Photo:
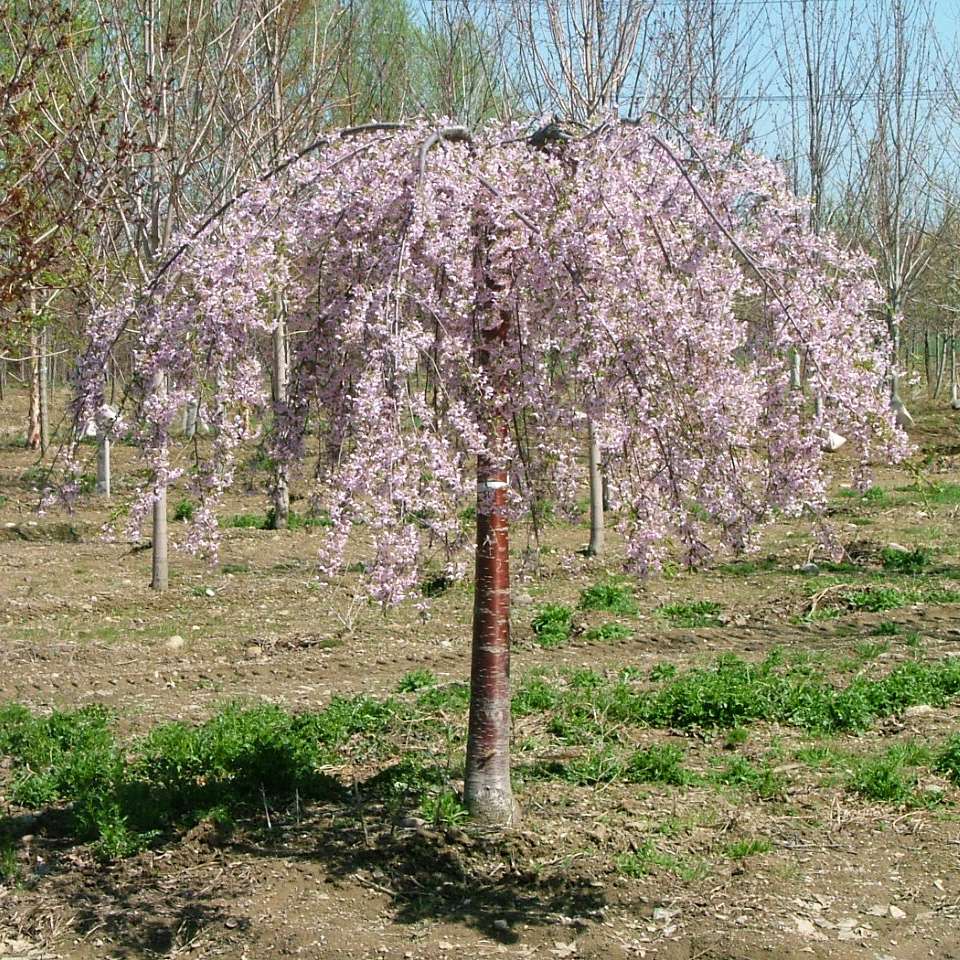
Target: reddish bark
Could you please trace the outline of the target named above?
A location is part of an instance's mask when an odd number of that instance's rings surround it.
[[[480,457],[477,472],[476,566],[471,675],[471,693],[464,795],[466,805],[475,819],[503,826],[519,821],[519,810],[513,798],[510,776],[511,709],[510,704],[510,574],[509,570],[508,473],[505,468]],[[490,372],[496,391],[501,394],[507,386],[496,370],[502,345],[506,343],[512,318],[510,310],[501,307],[493,324],[484,327],[485,309],[479,311],[478,355],[481,365]],[[495,402],[488,423],[488,435],[497,443],[506,437],[508,426],[505,418]],[[486,246],[482,237],[477,248],[478,268],[487,289],[498,290],[487,271]]]

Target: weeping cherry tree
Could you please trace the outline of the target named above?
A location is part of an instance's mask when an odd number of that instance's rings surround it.
[[[171,433],[178,407],[198,395],[213,437],[184,478],[200,502],[185,542],[190,550],[216,551],[216,502],[233,481],[238,446],[249,437],[241,409],[270,410],[263,362],[282,298],[292,339],[289,389],[270,420],[271,455],[294,475],[303,466],[308,422],[320,434],[315,497],[330,518],[318,556],[323,577],[365,552],[363,591],[386,606],[417,596],[425,547],[445,544],[450,575],[455,575],[464,504],[476,502],[475,608],[465,801],[476,818],[505,826],[517,820],[509,769],[509,525],[547,485],[558,504],[574,505],[582,478],[580,456],[588,430],[603,456],[630,570],[649,575],[670,555],[696,566],[718,549],[749,551],[760,528],[776,514],[817,514],[826,499],[825,438],[834,430],[852,441],[855,480],[865,483],[870,459],[901,457],[907,442],[892,418],[884,388],[890,349],[867,259],[810,230],[807,204],[793,195],[780,168],[694,125],[668,134],[652,123],[609,122],[579,139],[559,141],[512,126],[491,126],[475,134],[458,127],[371,125],[329,137],[316,151],[253,186],[218,218],[178,242],[179,257],[145,296],[135,292],[90,317],[88,349],[80,364],[75,415],[88,416],[102,404],[102,360],[118,338],[132,343],[139,408],[126,420],[152,471],[130,517],[135,525],[180,471],[170,463]],[[813,411],[791,384],[791,358],[799,350],[822,405]]]

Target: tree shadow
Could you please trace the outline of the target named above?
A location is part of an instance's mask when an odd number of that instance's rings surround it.
[[[573,870],[542,870],[530,857],[529,843],[521,833],[496,834],[471,828],[398,827],[396,819],[386,817],[374,804],[366,810],[360,807],[325,813],[309,835],[309,845],[296,848],[268,842],[235,842],[231,848],[253,856],[294,858],[322,863],[331,880],[361,884],[389,898],[397,923],[412,924],[427,920],[461,923],[503,943],[518,941],[518,927],[557,924],[561,917],[576,918],[581,922],[601,918],[606,902],[603,888],[592,876]]]
[[[72,931],[83,939],[108,938],[115,957],[171,956],[206,936],[220,944],[249,940],[250,923],[236,909],[236,865],[246,863],[254,875],[261,873],[266,860],[317,864],[330,882],[363,886],[388,898],[397,924],[414,924],[427,920],[460,923],[504,944],[518,941],[520,927],[557,924],[563,916],[584,924],[603,915],[604,890],[591,876],[569,869],[541,869],[533,858],[529,836],[515,832],[499,835],[469,827],[431,826],[406,815],[403,806],[377,797],[377,776],[347,792],[304,810],[272,811],[269,828],[262,815],[229,833],[206,820],[163,846],[108,865],[96,865],[83,856],[62,809],[26,818],[0,818],[0,836],[13,837],[32,831],[45,869],[26,885],[25,894],[33,887],[72,914]]]

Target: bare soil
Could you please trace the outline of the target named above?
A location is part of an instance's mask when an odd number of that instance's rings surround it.
[[[733,789],[525,781],[517,788],[524,824],[504,839],[470,829],[397,824],[364,803],[298,805],[226,838],[204,823],[173,843],[110,865],[26,818],[17,833],[20,879],[0,889],[0,958],[236,957],[399,958],[509,957],[578,958],[656,957],[664,960],[789,958],[960,959],[960,789],[943,781],[946,802],[926,809],[867,802],[793,757],[812,738],[794,729],[759,723],[741,749],[748,758],[776,757],[790,784],[786,797],[765,801]],[[471,584],[456,585],[436,599],[426,621],[410,603],[385,615],[355,599],[353,577],[330,587],[317,582],[313,560],[322,528],[295,531],[225,530],[219,568],[173,553],[171,588],[161,596],[148,589],[150,553],[139,544],[102,541],[98,530],[123,497],[136,464],[134,449],[115,446],[116,496],[110,506],[86,496],[76,514],[35,515],[35,455],[22,447],[25,396],[13,392],[0,406],[0,695],[39,710],[101,702],[116,711],[123,730],[135,734],[162,720],[203,720],[229,699],[264,699],[295,710],[320,708],[338,693],[389,696],[408,671],[428,667],[443,681],[468,679]],[[718,562],[713,570],[673,573],[637,587],[640,610],[628,639],[590,642],[579,631],[567,645],[549,651],[534,644],[529,622],[538,603],[575,603],[581,589],[620,569],[615,537],[605,558],[579,556],[588,530],[560,522],[547,528],[540,571],[515,578],[515,677],[537,668],[649,669],[666,661],[683,669],[726,652],[758,660],[777,647],[845,658],[884,620],[919,633],[925,659],[960,655],[960,607],[919,605],[807,623],[810,583],[792,569],[817,556],[812,533],[801,523],[772,527],[759,550],[771,568],[745,571]],[[851,549],[876,553],[890,542],[930,549],[949,583],[959,576],[955,507],[904,491],[884,504],[837,496],[833,518]],[[928,408],[913,437],[922,450],[911,467],[878,470],[878,482],[886,491],[912,485],[919,475],[937,483],[960,482],[958,415]],[[865,751],[911,738],[934,744],[960,729],[960,708],[914,709],[858,737],[837,738],[846,750]],[[662,603],[705,599],[722,603],[725,625],[676,630],[655,612]],[[635,878],[618,869],[619,859],[653,837],[675,864]],[[264,512],[266,475],[251,466],[223,513]],[[681,742],[694,765],[719,747],[712,735],[646,730],[646,742]],[[739,860],[723,854],[732,841],[762,837],[770,849]],[[893,640],[870,664],[886,669],[918,653]],[[0,764],[0,825],[15,826],[22,814],[6,801]],[[514,570],[522,571],[526,533],[517,530]],[[610,618],[588,613],[577,620],[581,629]],[[515,741],[525,736],[523,719],[516,721]]]

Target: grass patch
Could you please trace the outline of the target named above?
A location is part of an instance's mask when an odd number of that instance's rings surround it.
[[[678,601],[663,605],[657,608],[656,613],[667,621],[672,627],[693,628],[722,626],[723,621],[719,618],[723,608],[721,604],[713,601]]]
[[[193,520],[195,510],[195,506],[193,502],[186,497],[177,502],[174,511],[173,520],[180,522],[188,522]]]
[[[886,506],[890,501],[890,496],[881,486],[875,485],[862,492],[854,488],[848,488],[840,491],[840,497],[846,499],[854,499],[866,504],[877,506]]]
[[[266,514],[252,513],[235,514],[229,517],[220,519],[219,523],[221,527],[230,528],[268,530],[276,529],[276,518],[274,508],[270,508]],[[293,531],[318,527],[329,527],[333,522],[326,513],[316,514],[302,514],[290,509],[287,519],[286,529]]]
[[[422,709],[433,712],[449,712],[462,713],[468,708],[470,692],[468,685],[463,683],[453,683],[449,684],[429,686],[417,699],[418,706]]]
[[[626,616],[633,616],[637,614],[638,610],[632,587],[624,581],[617,579],[612,579],[588,587],[581,592],[578,604],[579,609],[587,611],[601,611]]]
[[[430,669],[418,669],[407,673],[402,677],[397,686],[397,692],[416,692],[428,688],[437,686],[438,681],[436,676]]]
[[[625,876],[635,879],[640,879],[655,873],[659,870],[669,872],[686,882],[693,882],[704,877],[707,872],[707,866],[701,862],[689,863],[674,855],[658,850],[649,838],[639,845],[635,851],[618,855],[614,860],[618,871]]]
[[[920,547],[908,551],[886,546],[881,553],[881,564],[885,570],[906,575],[915,575],[921,573],[930,562],[930,552]]]
[[[610,642],[630,638],[633,634],[632,630],[620,624],[613,622],[608,622],[587,630],[584,635],[584,639],[589,641]]]
[[[573,623],[573,612],[569,607],[559,604],[547,604],[539,608],[531,624],[534,634],[534,640],[540,646],[546,648],[554,648],[560,646],[569,640]]]
[[[746,576],[775,571],[779,568],[776,557],[767,557],[762,559],[752,560],[741,560],[719,564],[715,568],[717,572],[731,576]]]
[[[452,826],[462,823],[469,817],[469,813],[457,794],[452,790],[447,788],[431,792],[421,801],[420,808],[423,818],[436,826]]]
[[[918,768],[930,766],[934,761],[933,751],[924,744],[911,740],[893,746],[879,754],[859,758],[855,761],[853,771],[847,782],[847,789],[870,801],[921,806],[928,806],[941,800],[942,796],[939,792],[921,793],[917,791]]]
[[[950,506],[960,504],[960,484],[951,483],[936,484],[932,483],[916,484],[896,488],[898,492],[910,494],[920,497],[925,503],[930,504]]]
[[[831,685],[820,670],[809,664],[783,664],[783,656],[775,653],[759,663],[750,663],[730,654],[718,657],[710,666],[694,668],[668,677],[655,690],[642,690],[628,678],[606,683],[584,695],[570,690],[562,697],[555,691],[559,704],[556,719],[562,719],[568,728],[578,726],[584,735],[602,729],[603,723],[645,725],[666,729],[728,729],[757,721],[774,721],[819,732],[864,731],[876,718],[900,714],[908,707],[920,704],[943,706],[960,695],[960,658],[949,658],[929,664],[913,660],[897,665],[888,675],[874,679],[859,675],[842,688]]]
[[[630,758],[625,768],[625,778],[628,782],[639,783],[660,783],[680,786],[695,782],[695,776],[683,767],[684,753],[680,748],[673,745],[663,745],[655,744],[649,747],[636,750]]]
[[[335,700],[322,712],[292,715],[273,705],[228,706],[204,724],[165,723],[131,744],[122,746],[115,736],[111,714],[101,708],[90,707],[38,717],[19,705],[9,706],[0,711],[0,752],[11,757],[10,801],[29,810],[68,803],[74,833],[79,839],[93,841],[97,854],[106,859],[119,858],[140,850],[175,830],[188,827],[214,814],[222,821],[238,812],[255,810],[276,799],[337,797],[344,788],[321,768],[340,761],[342,748],[356,733],[371,737],[386,729],[399,710],[397,703],[359,697]]]
[[[711,775],[712,782],[746,789],[755,794],[759,799],[768,800],[783,797],[786,787],[784,779],[773,771],[767,764],[759,767],[742,757],[735,757],[722,763],[722,767]]]
[[[723,853],[728,859],[739,860],[769,852],[772,848],[771,842],[764,838],[747,838],[736,841],[732,841],[724,846]]]
[[[945,744],[935,757],[934,768],[937,772],[944,774],[960,787],[960,733],[953,735]]]
[[[905,584],[900,586],[877,584],[833,584],[819,591],[812,599],[802,620],[815,621],[834,619],[851,612],[883,612],[914,604],[945,604],[960,603],[960,590],[937,583],[922,583],[918,585]]]

